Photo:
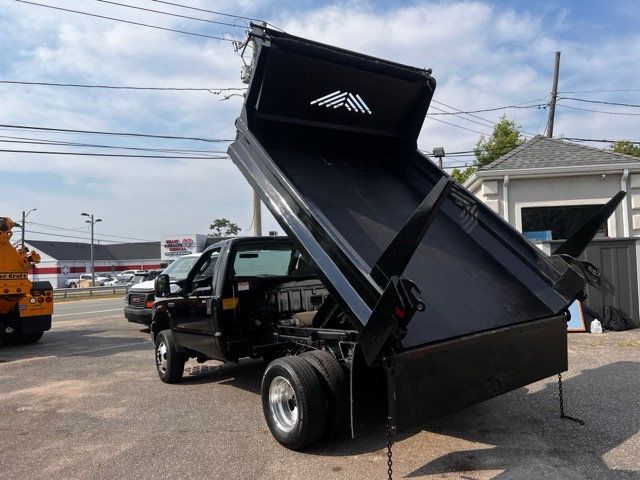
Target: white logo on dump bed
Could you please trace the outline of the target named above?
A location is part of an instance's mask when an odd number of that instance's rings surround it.
[[[312,105],[323,106],[329,108],[334,108],[345,107],[347,110],[352,111],[371,114],[371,110],[361,97],[357,94],[353,94],[349,92],[343,92],[339,90],[314,100],[309,103]]]

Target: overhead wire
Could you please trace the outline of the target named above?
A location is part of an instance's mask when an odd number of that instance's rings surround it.
[[[587,103],[596,104],[600,104],[618,106],[631,107],[636,108],[640,108],[640,104],[621,103],[615,102],[595,100],[584,99],[575,97],[563,97],[561,96],[556,99],[561,100],[568,100]]]
[[[133,137],[178,140],[185,140],[198,141],[210,143],[223,143],[232,142],[234,139],[219,139],[199,137],[193,137],[170,135],[148,134],[133,132],[119,132],[101,131],[74,129],[47,127],[30,126],[24,125],[4,124],[0,124],[0,128],[26,130],[45,131],[49,132],[68,133],[76,133],[83,134],[116,136]]]
[[[259,22],[264,20],[253,17],[244,16],[218,11],[201,8],[178,3],[160,0],[150,0],[156,3],[164,4],[169,5],[200,12],[209,13],[222,16],[230,17],[252,21],[257,21]]]
[[[622,112],[606,111],[594,109],[589,109],[577,107],[572,106],[564,104],[556,103],[557,106],[574,110],[589,112],[613,115],[626,116],[640,116],[640,113]]]
[[[192,32],[154,25],[122,19],[71,9],[24,0],[15,0],[15,1],[26,4],[72,13],[98,18],[104,19],[117,22],[139,26],[160,30],[206,38],[229,42],[233,42],[236,40],[229,39],[222,37]]]
[[[536,104],[532,105],[525,105],[527,106],[519,105],[511,105],[489,108],[473,110],[456,112],[439,113],[435,113],[427,114],[432,116],[439,115],[446,115],[469,114],[473,114],[477,113],[498,111],[508,109],[523,109],[547,107],[547,104]]]
[[[615,143],[621,141],[628,142],[626,143],[640,145],[640,140],[614,140],[598,139],[594,139],[574,137],[563,137],[564,140],[568,140],[578,142],[583,142],[606,143]]]
[[[455,116],[461,120],[462,120],[479,125],[484,127],[488,127],[492,128],[496,125],[495,124],[488,122],[482,122],[471,118],[467,118],[455,112],[446,112],[447,111],[436,106],[431,105],[429,109],[434,109],[439,111],[440,112],[445,112],[448,114],[454,115]],[[431,115],[435,115],[437,114],[433,114]]]
[[[83,228],[76,229],[67,227],[63,227],[35,222],[27,222],[27,223],[51,229],[63,231],[68,231],[86,233]],[[117,235],[107,234],[100,232],[100,237],[107,237],[123,239],[130,240],[135,240],[145,242],[154,242],[154,240],[151,240],[134,237],[121,236]]]
[[[559,95],[566,94],[572,94],[595,93],[605,93],[628,92],[640,92],[640,89],[608,89],[604,90],[575,90],[559,91],[558,93]]]
[[[194,150],[168,149],[164,149],[140,147],[133,147],[109,145],[71,142],[24,137],[17,137],[0,135],[0,143],[34,144],[35,145],[48,145],[93,148],[101,148],[123,150],[169,153],[186,154],[192,153],[205,155],[218,154],[226,154],[226,151]]]
[[[127,8],[170,16],[185,19],[198,21],[226,26],[229,26],[235,28],[247,28],[249,25],[238,25],[233,23],[223,22],[212,20],[189,16],[177,14],[159,10],[126,4],[121,3],[109,0],[94,0],[98,2]]]
[[[431,120],[435,121],[452,126],[458,128],[482,135],[490,135],[489,133],[483,132],[476,130],[472,129],[459,125],[445,121],[438,118],[430,117],[432,116],[428,116],[425,118],[429,118]]]
[[[189,87],[162,87],[140,86],[121,86],[97,84],[87,84],[65,83],[45,82],[6,80],[0,80],[0,84],[28,85],[33,86],[69,87],[80,88],[104,89],[125,90],[156,91],[178,91],[201,92],[206,92],[218,95],[222,92],[227,91],[245,91],[246,87],[203,88]]]
[[[229,158],[226,156],[172,156],[148,155],[113,154],[103,153],[75,152],[53,151],[25,150],[7,149],[0,149],[0,153],[36,154],[72,156],[108,157],[133,158],[173,159],[171,160],[180,159],[194,159],[203,160],[218,159],[225,160]]]
[[[28,234],[38,234],[48,236],[67,238],[70,238],[80,240],[84,240],[88,241],[91,239],[88,237],[74,236],[70,235],[60,234],[56,234],[48,232],[36,231],[32,230],[28,230]],[[113,243],[119,243],[115,240],[112,240],[100,237],[94,237],[94,240]],[[26,240],[27,242],[30,240]]]

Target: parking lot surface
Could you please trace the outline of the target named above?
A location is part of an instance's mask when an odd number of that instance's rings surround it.
[[[121,298],[57,304],[52,328],[38,344],[0,348],[0,479],[135,479],[158,478],[187,479],[363,479],[386,478],[386,452],[383,431],[354,440],[346,439],[323,444],[304,452],[287,451],[274,441],[263,419],[259,394],[263,362],[251,360],[225,365],[213,362],[202,365],[189,361],[182,385],[165,385],[157,378],[149,333],[123,319]],[[551,378],[430,423],[399,436],[394,451],[394,478],[485,478],[640,479],[640,331],[596,335],[572,334],[569,339],[569,371],[563,375],[566,413],[584,419],[585,425],[559,419],[557,378]]]

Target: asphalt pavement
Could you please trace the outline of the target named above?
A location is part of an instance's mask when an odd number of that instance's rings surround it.
[[[342,479],[387,479],[385,439],[381,431],[355,440],[345,439],[319,445],[303,453],[283,449],[271,436],[262,416],[259,388],[264,363],[255,360],[226,365],[212,362],[202,365],[189,361],[183,384],[166,386],[156,376],[150,335],[139,325],[127,323],[122,314],[122,299],[102,299],[57,304],[52,329],[35,345],[0,347],[0,479],[14,479]],[[393,449],[394,478],[526,479],[640,479],[640,331],[569,336],[569,372],[563,375],[566,413],[585,420],[585,426],[558,418],[557,378],[551,378],[456,413],[400,435]]]

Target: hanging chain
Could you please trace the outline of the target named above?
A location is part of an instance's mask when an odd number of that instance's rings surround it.
[[[559,399],[560,409],[560,417],[563,418],[565,417],[564,409],[563,394],[562,376],[560,372],[558,375]]]
[[[387,430],[386,434],[387,438],[387,464],[388,468],[387,470],[388,476],[388,480],[393,480],[393,461],[392,457],[393,453],[392,454],[393,438],[394,430],[391,425],[391,419],[392,418],[388,417],[387,422]]]
[[[565,414],[564,410],[563,391],[562,376],[560,372],[558,375],[559,401],[560,407],[560,418],[570,420],[580,424],[580,425],[584,425],[585,423],[583,420],[566,415]]]

